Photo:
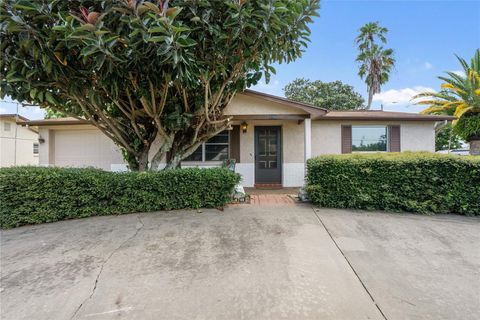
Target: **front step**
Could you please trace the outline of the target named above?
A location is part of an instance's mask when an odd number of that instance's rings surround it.
[[[281,184],[254,184],[254,187],[257,189],[282,189],[283,187],[283,185]]]

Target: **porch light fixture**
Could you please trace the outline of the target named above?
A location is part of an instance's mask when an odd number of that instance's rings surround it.
[[[241,129],[243,133],[246,133],[248,128],[248,125],[245,121],[241,123]]]

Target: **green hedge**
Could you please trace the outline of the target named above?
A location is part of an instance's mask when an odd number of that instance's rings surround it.
[[[480,215],[480,158],[442,155],[426,153],[400,153],[324,156],[308,160],[307,191],[312,202],[319,206],[337,208],[353,208],[371,210],[406,211],[426,214],[443,213],[452,213],[468,215]]]
[[[229,201],[234,185],[239,182],[241,176],[223,168],[205,169],[194,168],[140,173],[116,173],[93,169],[22,167],[0,169],[0,228],[9,228],[27,224],[33,224],[98,215],[107,215],[150,211],[223,206]]]

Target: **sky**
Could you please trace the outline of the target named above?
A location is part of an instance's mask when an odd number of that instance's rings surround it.
[[[395,50],[396,65],[388,82],[382,88],[382,92],[374,97],[372,109],[379,109],[382,104],[385,110],[412,112],[420,112],[424,107],[412,105],[411,99],[416,93],[427,90],[437,91],[442,83],[437,77],[447,71],[461,71],[461,67],[456,59],[455,54],[468,60],[472,57],[476,49],[480,47],[480,0],[463,1],[423,0],[394,1],[386,0],[323,0],[321,2],[320,17],[315,19],[311,27],[311,42],[302,57],[290,64],[275,65],[277,72],[267,85],[263,80],[251,89],[280,96],[284,96],[283,89],[290,81],[300,77],[327,82],[339,80],[354,87],[357,92],[367,97],[366,84],[357,76],[358,64],[354,61],[358,53],[354,41],[360,27],[366,23],[377,21],[389,30],[387,37],[388,41],[387,46]],[[32,107],[26,108],[19,107],[19,113],[31,119],[43,119],[43,111]],[[0,102],[0,113],[15,113],[17,104]]]

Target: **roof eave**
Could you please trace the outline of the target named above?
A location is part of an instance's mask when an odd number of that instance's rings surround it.
[[[316,119],[317,120],[327,121],[332,120],[343,120],[352,121],[356,120],[367,121],[435,121],[452,121],[457,119],[456,117],[448,116],[443,117],[441,116],[437,117],[433,117],[429,116],[425,117],[420,116],[416,117],[389,116],[381,117],[368,117],[360,116],[362,117],[350,116],[346,117],[336,116],[324,116]]]
[[[42,120],[33,120],[21,122],[19,122],[19,124],[29,126],[54,126],[75,125],[80,125],[91,124],[89,121],[85,120],[72,120],[70,119],[62,121],[50,121],[50,119],[44,119]]]

